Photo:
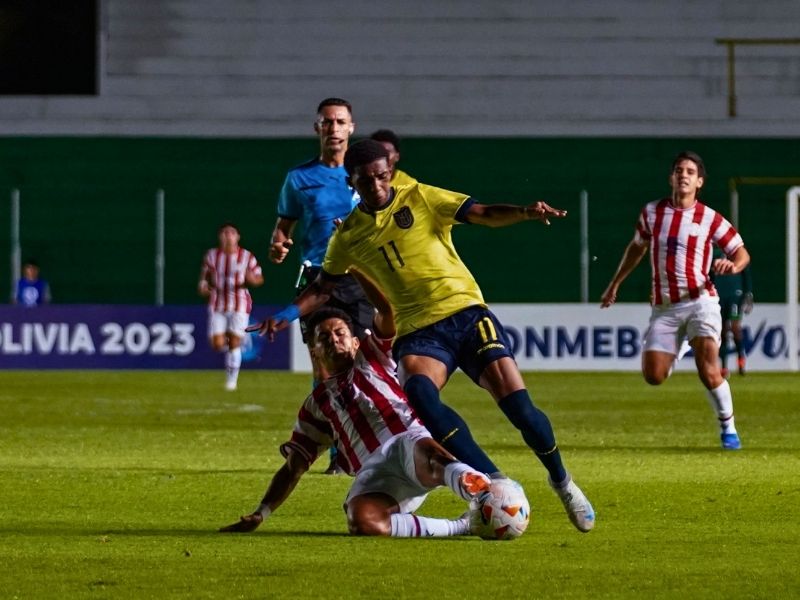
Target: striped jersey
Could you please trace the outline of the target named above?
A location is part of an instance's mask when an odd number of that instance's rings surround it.
[[[306,399],[298,414],[290,441],[281,445],[281,452],[285,457],[290,449],[299,452],[310,464],[334,442],[338,450],[338,463],[347,473],[356,474],[368,458],[393,436],[411,430],[425,429],[415,416],[397,379],[396,366],[390,354],[391,340],[381,340],[368,333],[362,340],[352,368],[319,384]]]
[[[210,309],[216,312],[244,312],[250,314],[252,307],[252,299],[245,282],[245,273],[249,271],[256,275],[261,275],[262,271],[255,256],[249,251],[240,247],[235,252],[228,254],[218,247],[208,250],[203,261],[200,278],[209,282],[210,289],[209,302]]]
[[[652,303],[658,305],[673,304],[706,295],[717,296],[716,290],[708,275],[713,258],[712,245],[718,246],[728,257],[743,245],[743,240],[732,224],[719,213],[698,201],[688,208],[676,208],[671,205],[670,197],[647,203],[641,212],[637,224],[634,239],[638,244],[649,244],[652,279]]]

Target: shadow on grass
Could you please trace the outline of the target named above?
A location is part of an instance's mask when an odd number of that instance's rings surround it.
[[[0,528],[0,535],[9,534],[16,534],[28,536],[43,536],[50,537],[57,536],[77,538],[93,538],[100,542],[112,541],[114,537],[125,538],[187,538],[211,540],[229,538],[239,539],[244,538],[306,538],[313,539],[336,538],[373,539],[377,536],[354,536],[344,531],[284,531],[266,530],[247,533],[223,533],[213,529],[116,529],[88,530],[51,527],[38,527],[21,529]],[[453,536],[425,538],[439,542],[463,542],[466,540],[483,541],[473,536]]]
[[[0,527],[0,535],[12,534],[36,536],[93,537],[100,539],[113,536],[124,537],[167,537],[219,538],[230,537],[236,538],[243,537],[263,536],[274,537],[312,537],[316,538],[335,537],[352,537],[345,531],[281,531],[267,530],[248,533],[222,533],[214,529],[99,529],[93,530],[58,527],[43,526],[39,527],[13,528]]]
[[[563,452],[582,450],[597,452],[635,452],[639,454],[659,454],[663,453],[670,454],[746,454],[746,449],[738,451],[725,450],[718,446],[711,445],[707,446],[658,446],[624,445],[573,444],[565,445],[559,444],[559,449]],[[501,445],[493,444],[483,446],[490,454],[496,451],[505,452],[512,452],[517,451],[522,447],[518,445]],[[748,447],[748,449],[757,449],[754,447]],[[765,450],[763,447],[758,450]]]

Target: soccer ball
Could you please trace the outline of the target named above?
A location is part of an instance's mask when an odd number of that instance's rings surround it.
[[[472,533],[484,539],[491,540],[510,540],[521,536],[528,526],[530,514],[530,507],[528,501],[520,484],[509,479],[492,480],[489,490],[482,492],[470,502],[470,524]]]

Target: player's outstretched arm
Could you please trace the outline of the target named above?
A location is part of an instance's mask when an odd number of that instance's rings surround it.
[[[467,212],[467,220],[471,223],[484,225],[492,227],[500,227],[510,225],[524,221],[533,220],[540,221],[547,225],[551,224],[549,218],[561,218],[566,217],[568,211],[554,208],[542,201],[538,201],[526,206],[522,206],[507,204],[481,204],[476,202],[471,205]]]
[[[635,239],[629,243],[624,252],[622,258],[615,274],[608,286],[601,296],[601,307],[605,308],[616,302],[618,290],[621,284],[639,263],[647,252],[648,246],[644,244],[638,244]]]
[[[297,453],[290,449],[285,463],[274,475],[261,503],[261,508],[248,515],[242,516],[239,521],[230,525],[220,528],[219,531],[225,533],[248,533],[257,529],[270,514],[276,510],[290,495],[303,475],[307,472],[310,465]]]
[[[275,333],[287,328],[293,321],[316,310],[328,301],[335,286],[335,281],[323,279],[324,270],[295,300],[294,302],[275,314],[256,325],[250,326],[245,331],[252,332],[258,331],[261,336],[266,335],[270,341],[274,340]]]

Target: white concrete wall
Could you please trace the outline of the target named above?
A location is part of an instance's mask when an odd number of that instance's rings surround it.
[[[274,0],[102,0],[101,92],[98,97],[0,97],[0,132],[6,135],[53,134],[132,135],[289,136],[310,135],[315,106],[324,96],[341,96],[352,100],[361,131],[390,126],[405,135],[601,136],[610,135],[695,136],[800,136],[800,46],[741,47],[737,51],[738,117],[728,118],[726,50],[714,40],[720,37],[800,37],[800,0],[414,0],[391,2],[379,0]]]

